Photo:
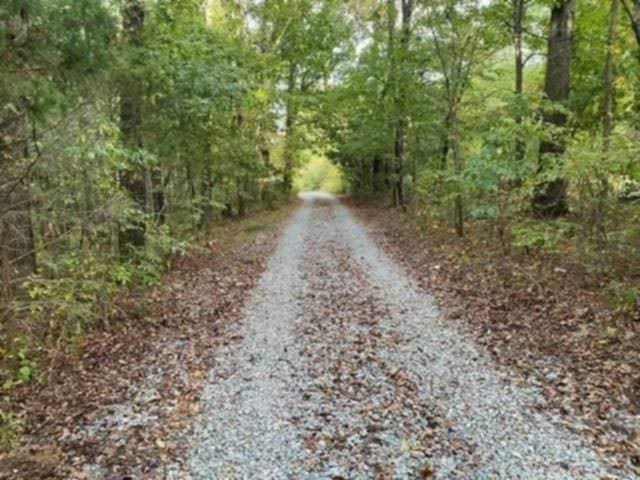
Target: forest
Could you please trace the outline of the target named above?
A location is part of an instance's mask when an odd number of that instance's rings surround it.
[[[0,415],[0,452],[15,448],[28,420],[16,403],[36,385],[48,384],[66,361],[81,361],[88,342],[122,324],[148,317],[149,305],[140,299],[163,283],[174,266],[231,225],[257,221],[247,229],[262,230],[259,219],[288,214],[300,190],[344,195],[353,208],[404,219],[408,243],[416,231],[451,247],[450,256],[463,265],[476,254],[492,265],[516,257],[547,270],[581,279],[604,299],[611,316],[596,342],[609,345],[629,334],[620,356],[637,359],[640,347],[635,333],[640,307],[640,0],[0,0]],[[404,250],[401,263],[416,266],[417,260]],[[547,281],[534,274],[526,289]],[[560,264],[558,259],[570,260],[579,274]],[[640,464],[640,436],[632,457]],[[640,379],[635,374],[634,394],[639,397]]]

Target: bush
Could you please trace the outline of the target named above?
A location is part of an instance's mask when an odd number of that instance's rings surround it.
[[[512,229],[513,245],[527,250],[534,249],[539,249],[545,251],[556,252],[561,242],[568,237],[572,236],[575,228],[572,223],[562,220],[545,222],[529,222],[518,225]]]

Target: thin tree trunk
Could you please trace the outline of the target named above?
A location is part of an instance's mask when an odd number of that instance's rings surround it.
[[[572,45],[572,23],[574,0],[562,0],[551,7],[551,26],[549,35],[547,67],[545,81],[545,92],[548,99],[553,102],[564,103],[569,99]],[[535,214],[544,217],[552,217],[565,214],[568,210],[566,194],[567,185],[564,177],[560,175],[555,179],[541,183],[536,189],[532,202],[532,207]],[[554,138],[541,142],[539,153],[539,171],[542,172],[550,168],[557,167],[565,150],[564,140],[556,134]],[[566,113],[556,111],[544,114],[544,120],[552,128],[565,127],[567,120]]]
[[[630,0],[632,4],[629,4],[627,0],[621,0],[626,13],[630,21],[633,32],[634,32],[637,43],[636,57],[640,65],[640,0]],[[640,88],[636,88],[635,91],[634,112],[635,116],[634,120],[635,124],[636,136],[637,141],[640,141]],[[636,81],[636,85],[640,85],[640,75],[637,75]]]
[[[606,57],[604,74],[603,101],[602,119],[603,125],[603,151],[606,159],[610,146],[610,140],[614,124],[614,98],[615,90],[614,83],[615,79],[614,60],[614,51],[617,34],[617,26],[619,6],[619,0],[611,0],[607,41]]]
[[[214,182],[211,167],[208,163],[205,167],[201,186],[202,190],[202,196],[204,200],[204,204],[202,208],[202,214],[199,221],[199,229],[211,223],[214,217],[213,200],[213,196]]]
[[[394,153],[395,163],[395,170],[394,199],[394,206],[399,206],[404,208],[405,204],[403,178],[403,170],[405,146],[404,120],[400,119],[397,123],[395,129]]]
[[[447,166],[447,162],[449,154],[450,146],[450,139],[449,139],[451,128],[451,111],[449,108],[443,122],[444,132],[442,136],[441,144],[440,149],[440,154],[441,168],[444,172]]]
[[[166,206],[164,190],[164,185],[162,172],[158,167],[154,167],[151,172],[152,199],[154,216],[157,223],[161,225],[165,223],[166,216],[165,213]]]
[[[384,162],[380,155],[376,154],[373,159],[372,165],[371,186],[370,193],[374,194],[374,195],[380,191],[384,190]]]
[[[390,161],[385,164],[385,181],[392,195],[392,203],[394,207],[399,206],[398,191],[398,179],[392,177],[398,175],[398,154],[401,153],[401,146],[399,149],[399,134],[402,134],[398,130],[400,114],[399,107],[398,60],[398,50],[396,46],[396,20],[398,14],[396,0],[387,0],[387,19],[388,23],[387,28],[387,52],[389,63],[389,70],[388,81],[385,89],[390,91],[394,108],[393,115],[390,121],[390,126],[393,138],[393,143]]]
[[[640,47],[640,0],[631,0],[631,7],[627,2],[627,0],[622,0],[623,5],[631,23],[631,26],[634,33],[639,47]],[[638,53],[638,57],[640,60],[640,50]]]
[[[414,4],[414,0],[402,0],[401,6],[402,10],[402,33],[400,39],[400,51],[399,62],[396,63],[396,69],[399,63],[400,72],[395,74],[395,78],[397,82],[396,103],[396,118],[394,148],[395,171],[394,204],[403,208],[405,207],[404,177],[404,169],[406,145],[406,134],[407,120],[406,116],[407,88],[406,82],[409,74],[407,70],[409,48],[411,36],[411,22]]]
[[[296,115],[296,108],[294,104],[293,96],[296,88],[296,64],[290,63],[289,68],[287,88],[288,95],[288,99],[286,107],[286,114],[285,125],[286,131],[284,159],[284,176],[283,174],[284,185],[287,192],[291,191],[292,187],[292,178],[294,163],[295,148],[294,144],[293,131],[295,127]]]
[[[523,24],[526,11],[526,0],[512,0],[513,4],[513,36],[515,56],[515,93],[519,100],[523,96],[524,90],[524,70],[523,47]],[[526,145],[521,136],[520,128],[518,128],[518,136],[516,140],[515,151],[516,161],[521,162],[525,154]],[[521,127],[523,120],[522,114],[518,111],[515,120],[518,127]]]
[[[599,178],[596,179],[597,189],[593,203],[592,219],[589,223],[595,231],[596,240],[602,252],[606,252],[607,241],[606,214],[609,192],[609,185],[606,164],[608,162],[611,138],[614,126],[615,94],[615,79],[614,52],[617,33],[617,28],[619,5],[619,0],[611,0],[606,50],[606,56],[603,83],[602,121],[603,125],[603,155],[602,160],[605,164],[600,172]]]
[[[463,162],[460,150],[460,141],[458,127],[457,106],[453,106],[451,109],[450,124],[450,134],[449,143],[452,155],[453,166],[458,177],[463,171]],[[458,192],[455,196],[454,201],[454,223],[456,234],[460,237],[464,237],[464,210],[462,193]]]
[[[187,160],[185,164],[185,173],[188,191],[190,196],[190,203],[191,205],[195,204],[197,197],[197,191],[194,177],[190,160]]]

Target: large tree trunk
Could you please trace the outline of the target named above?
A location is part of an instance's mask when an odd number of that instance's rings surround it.
[[[140,93],[135,81],[125,81],[121,87],[120,116],[120,127],[123,144],[132,151],[139,151],[142,147],[141,127],[142,123],[142,111]],[[130,45],[139,46],[142,41],[141,35],[144,24],[145,12],[143,3],[139,0],[125,0],[122,9],[122,19],[124,32]],[[129,194],[141,216],[145,210],[146,200],[145,172],[140,168],[132,167],[121,173],[120,178],[121,185]],[[144,247],[146,234],[144,221],[135,218],[128,224],[122,226],[119,230],[118,240],[120,251],[123,256],[130,255],[132,247]]]
[[[548,55],[545,82],[545,91],[547,98],[553,102],[564,103],[568,100],[570,91],[570,76],[571,68],[573,0],[560,0],[551,9],[551,25],[548,43]],[[557,216],[567,213],[568,209],[566,195],[566,180],[561,176],[550,181],[544,182],[537,187],[532,203],[534,213],[543,217],[550,217]],[[555,166],[566,149],[561,135],[541,143],[539,153],[539,172]],[[552,127],[562,127],[566,125],[567,117],[565,113],[557,111],[544,114],[544,121]]]

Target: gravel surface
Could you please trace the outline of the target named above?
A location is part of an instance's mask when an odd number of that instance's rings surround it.
[[[301,442],[296,430],[292,428],[287,417],[296,404],[295,391],[291,390],[290,379],[294,377],[297,358],[293,333],[293,324],[300,315],[296,295],[301,285],[297,267],[304,253],[304,244],[301,239],[306,230],[311,208],[306,204],[298,211],[285,231],[246,307],[245,322],[229,333],[230,341],[219,354],[218,365],[211,373],[209,386],[204,391],[203,398],[205,414],[197,428],[192,456],[189,460],[190,477],[203,479],[252,478],[286,478],[300,455]],[[174,478],[184,478],[184,472],[174,474]]]
[[[175,472],[173,478],[212,479],[322,479],[391,478],[510,479],[574,479],[635,478],[622,472],[609,471],[604,460],[577,435],[560,423],[560,419],[535,409],[541,398],[537,390],[523,386],[515,374],[500,368],[468,337],[441,321],[433,299],[417,288],[401,268],[394,264],[374,243],[345,207],[328,197],[309,195],[283,234],[281,241],[246,308],[245,321],[231,332],[201,400],[202,408],[185,471]]]

